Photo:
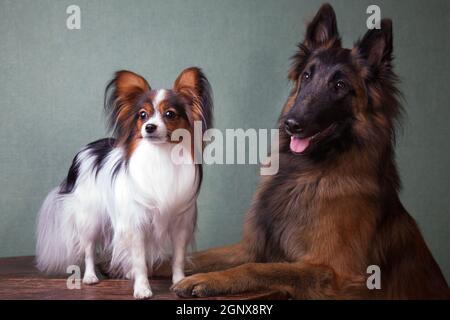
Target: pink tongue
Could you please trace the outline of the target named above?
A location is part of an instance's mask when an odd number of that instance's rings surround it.
[[[296,153],[302,153],[309,145],[309,143],[311,139],[310,137],[302,139],[292,136],[291,135],[290,150]]]

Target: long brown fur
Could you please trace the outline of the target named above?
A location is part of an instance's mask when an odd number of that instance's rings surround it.
[[[313,53],[326,50],[349,50],[341,48],[333,8],[324,4],[308,27],[306,38],[299,47],[289,78],[294,81],[294,88],[282,112],[280,119],[280,171],[275,175],[262,178],[246,217],[243,239],[239,244],[195,253],[188,272],[197,274],[186,278],[172,287],[179,296],[206,296],[272,289],[284,291],[294,298],[309,299],[325,298],[340,299],[367,298],[396,299],[409,299],[450,298],[449,288],[441,271],[431,254],[413,218],[406,212],[398,197],[399,179],[395,164],[393,147],[396,122],[401,111],[397,99],[396,78],[391,66],[392,28],[390,20],[382,20],[382,30],[371,30],[347,53],[351,58],[355,76],[350,80],[354,89],[352,135],[356,138],[341,151],[329,154],[325,160],[316,163],[289,152],[289,136],[284,132],[282,122],[284,115],[293,108],[302,72]],[[366,285],[368,265],[378,265],[381,271],[381,289],[369,290]]]

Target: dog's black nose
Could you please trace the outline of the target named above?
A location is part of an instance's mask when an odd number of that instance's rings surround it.
[[[285,121],[285,128],[287,132],[291,134],[300,133],[304,130],[303,129],[297,120],[290,118]]]
[[[157,128],[158,127],[154,124],[147,124],[145,127],[146,132],[149,133],[153,133]]]

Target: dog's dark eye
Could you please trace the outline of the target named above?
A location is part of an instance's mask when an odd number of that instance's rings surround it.
[[[302,76],[302,79],[306,81],[307,81],[311,78],[311,74],[307,72],[304,72]]]
[[[178,116],[177,115],[174,111],[170,110],[169,110],[165,112],[165,117],[168,119],[174,119]]]
[[[335,89],[337,90],[341,90],[346,88],[346,85],[344,81],[340,80],[336,82],[335,85]]]
[[[142,120],[148,119],[147,118],[148,116],[147,112],[143,111],[142,110],[139,114],[139,118]]]

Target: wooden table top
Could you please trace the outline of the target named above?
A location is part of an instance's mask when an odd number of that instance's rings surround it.
[[[41,274],[34,266],[34,256],[21,257],[0,258],[0,300],[7,300],[13,299],[40,300],[133,300],[132,283],[130,280],[120,279],[102,279],[97,285],[85,285],[81,284],[81,289],[73,289],[71,290],[67,288],[67,277],[51,277]],[[168,300],[181,299],[169,290],[172,280],[164,278],[153,278],[149,280],[154,294],[152,300]],[[210,299],[247,300],[286,299],[287,297],[281,292],[270,291],[266,292],[251,293],[210,298]]]

